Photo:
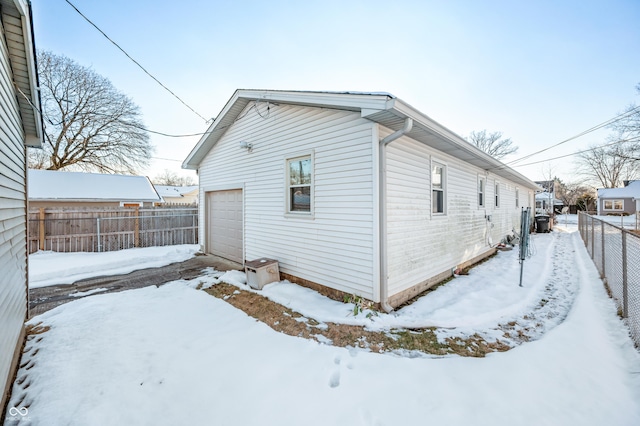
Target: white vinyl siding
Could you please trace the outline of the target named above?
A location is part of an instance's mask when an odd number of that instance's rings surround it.
[[[199,170],[201,192],[224,186],[243,184],[245,204],[244,219],[245,260],[267,257],[279,260],[281,271],[325,286],[371,299],[377,295],[373,285],[377,272],[374,245],[376,231],[374,212],[374,163],[377,159],[377,141],[373,123],[360,117],[360,113],[271,103],[269,117],[262,118],[250,102],[244,110],[203,160]],[[286,160],[306,155],[313,152],[313,214],[287,214],[283,207],[287,205]],[[243,140],[253,144],[253,150],[250,154],[238,147]],[[201,228],[200,241],[204,241],[205,229]]]
[[[7,50],[3,36],[0,45],[0,253],[0,264],[2,268],[0,279],[0,393],[4,390],[15,349],[25,320],[27,307],[27,290],[26,223],[25,140],[20,118]]]
[[[386,189],[387,245],[386,249],[388,294],[392,296],[438,274],[449,271],[455,266],[489,250],[491,242],[496,243],[519,224],[519,216],[512,210],[488,210],[478,207],[479,174],[485,172],[405,136],[387,145],[386,152]],[[430,163],[446,164],[446,215],[431,215],[432,203]],[[502,181],[501,202],[515,202],[515,185]],[[390,129],[380,128],[381,137],[390,133]]]

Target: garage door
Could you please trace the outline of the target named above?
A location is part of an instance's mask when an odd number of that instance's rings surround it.
[[[206,193],[206,212],[207,216],[206,243],[206,252],[243,264],[243,212],[242,189],[237,190],[214,191]]]

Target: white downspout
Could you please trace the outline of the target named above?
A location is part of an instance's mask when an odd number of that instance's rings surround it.
[[[391,134],[380,140],[379,147],[379,206],[380,258],[380,304],[386,313],[393,311],[393,307],[388,303],[387,272],[386,245],[387,236],[386,199],[386,145],[397,139],[410,131],[413,125],[413,119],[406,117],[403,128]]]

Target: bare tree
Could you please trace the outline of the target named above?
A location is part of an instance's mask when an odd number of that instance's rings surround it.
[[[588,179],[604,188],[615,188],[621,186],[624,180],[632,180],[640,177],[640,162],[634,158],[640,153],[640,143],[617,137],[612,136],[608,138],[608,143],[602,146],[594,146],[590,150],[582,152],[578,154],[579,172]]]
[[[518,149],[510,138],[502,138],[502,132],[494,132],[487,134],[486,129],[481,131],[472,131],[467,139],[470,142],[483,151],[497,159],[501,159],[508,155],[516,153]]]
[[[37,56],[42,100],[42,109],[45,125],[45,138],[42,150],[29,150],[29,167],[53,170],[67,168],[76,170],[134,174],[149,163],[149,158],[153,151],[137,105],[128,97],[115,89],[111,82],[90,69],[80,65],[69,58],[46,51],[39,51]]]
[[[189,176],[180,176],[174,172],[168,169],[164,169],[164,171],[152,179],[152,182],[157,185],[178,186],[191,186],[195,184],[194,179]]]

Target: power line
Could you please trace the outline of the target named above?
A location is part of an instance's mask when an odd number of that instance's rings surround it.
[[[574,136],[543,149],[515,160],[511,161],[505,164],[514,166],[519,162],[525,160],[543,152],[544,152],[563,144],[576,139],[601,128],[607,126],[623,119],[639,110],[640,106],[637,106],[632,109],[622,114],[620,114],[608,120],[582,132]],[[535,164],[534,162],[529,164]]]
[[[584,150],[560,156],[523,164],[518,165],[514,167],[522,167],[559,159],[569,157],[596,150],[602,148],[618,144],[626,143],[631,142],[640,142],[640,136],[634,138],[619,140],[601,145]],[[621,156],[630,159],[634,158],[629,157]]]
[[[117,43],[113,40],[103,31],[94,23],[87,17],[69,0],[65,0],[73,9],[115,46],[143,71],[163,88],[190,110],[198,116],[206,122],[204,123],[209,123],[210,120],[208,120],[196,111],[172,91],[167,87],[148,71],[137,61],[132,57]]]

